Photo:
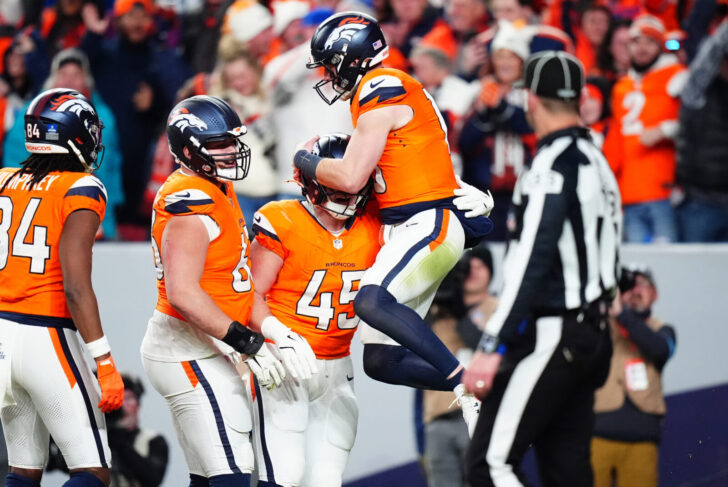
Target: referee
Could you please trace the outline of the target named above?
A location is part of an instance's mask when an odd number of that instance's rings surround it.
[[[592,144],[588,130],[580,125],[578,105],[585,77],[579,60],[564,52],[547,51],[532,55],[525,63],[523,80],[528,91],[528,118],[538,138],[538,151],[529,168],[521,173],[515,186],[509,223],[509,245],[504,264],[504,285],[498,306],[487,324],[478,349],[462,380],[468,390],[484,400],[467,456],[468,478],[471,486],[519,486],[525,483],[519,467],[527,447],[534,445],[543,486],[587,487],[592,485],[590,458],[594,391],[605,381],[610,363],[611,343],[605,319],[606,305],[616,289],[621,220],[619,188],[601,152]]]

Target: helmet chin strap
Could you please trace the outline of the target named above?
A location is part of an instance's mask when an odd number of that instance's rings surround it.
[[[75,145],[70,139],[68,144],[83,166],[85,170],[85,172],[90,173],[94,170],[93,166],[88,164],[81,153]]]

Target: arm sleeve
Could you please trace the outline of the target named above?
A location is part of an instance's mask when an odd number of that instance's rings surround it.
[[[550,167],[547,160],[537,157],[531,169],[520,176],[515,190],[522,195],[523,206],[523,219],[518,240],[511,241],[507,258],[510,264],[509,275],[505,281],[498,308],[486,325],[486,332],[500,337],[503,342],[507,343],[517,336],[520,324],[528,315],[538,294],[542,288],[541,283],[546,277],[553,263],[569,207],[580,204],[575,200],[577,169],[572,161],[560,160],[563,156],[558,157]]]
[[[665,325],[657,331],[653,331],[644,321],[631,310],[625,309],[620,314],[617,319],[629,335],[629,337],[635,344],[642,355],[659,369],[662,369],[674,352],[676,342],[676,338],[674,330],[671,326]]]

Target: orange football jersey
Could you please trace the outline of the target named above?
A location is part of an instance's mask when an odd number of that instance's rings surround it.
[[[352,123],[355,128],[361,115],[371,110],[394,105],[406,105],[411,107],[414,113],[413,119],[403,127],[389,133],[385,147],[377,166],[375,192],[378,203],[384,216],[387,209],[417,203],[427,202],[452,197],[457,186],[448,144],[446,125],[432,98],[418,81],[402,71],[386,68],[377,68],[365,74],[358,86],[351,102]]]
[[[644,130],[658,127],[669,121],[677,125],[680,102],[679,95],[681,79],[686,73],[686,67],[675,62],[664,62],[658,59],[658,63],[639,80],[630,75],[622,77],[613,87],[611,104],[613,112],[611,124],[603,148],[604,153],[617,178],[621,193],[623,204],[632,204],[668,198],[674,185],[676,157],[674,143],[670,140],[665,140],[651,147],[641,144],[640,137]]]
[[[66,219],[73,212],[79,210],[95,211],[103,221],[107,198],[106,190],[100,180],[88,173],[74,172],[51,172],[36,185],[30,186],[31,174],[13,177],[0,195],[0,290],[0,312],[18,313],[30,320],[32,316],[39,317],[70,318],[65,296],[63,279],[58,246]],[[14,168],[0,169],[0,188],[20,169]],[[74,327],[70,321],[54,323],[40,319],[36,324],[46,323],[50,326]],[[14,321],[24,322],[21,318],[15,317]]]
[[[256,213],[253,230],[259,244],[280,256],[284,262],[276,280],[267,293],[266,301],[272,313],[283,323],[301,335],[308,341],[317,357],[323,359],[334,359],[349,355],[351,341],[359,321],[353,310],[353,303],[362,275],[373,264],[380,247],[378,241],[380,222],[371,207],[364,215],[354,220],[353,225],[337,236],[323,228],[304,206],[302,201],[287,200],[268,203]]]
[[[179,319],[185,320],[172,306],[167,299],[162,261],[159,251],[164,230],[170,219],[176,216],[201,215],[210,235],[210,240],[200,284],[202,288],[230,318],[247,326],[253,303],[253,285],[247,263],[248,259],[249,245],[244,219],[231,183],[226,181],[224,194],[219,186],[203,178],[185,174],[179,169],[169,176],[158,192],[153,205],[152,230],[152,243],[157,274],[158,299],[156,310]]]

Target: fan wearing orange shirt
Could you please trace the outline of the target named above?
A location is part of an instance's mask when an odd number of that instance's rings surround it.
[[[48,461],[49,441],[51,434],[62,452],[71,475],[65,486],[108,486],[110,457],[104,413],[121,407],[124,395],[123,382],[111,356],[110,346],[102,328],[91,280],[92,247],[106,208],[107,194],[103,184],[91,173],[100,163],[102,124],[93,106],[85,96],[73,90],[55,89],[40,93],[30,104],[25,115],[25,147],[31,154],[19,168],[0,169],[0,354],[0,407],[10,469],[5,486],[39,486],[43,471]],[[97,365],[98,383],[87,363],[78,334]]]
[[[157,306],[149,323],[141,346],[142,362],[152,385],[166,400],[189,469],[191,486],[249,486],[254,463],[250,437],[252,425],[249,406],[242,383],[232,362],[237,362],[240,353],[263,387],[274,387],[289,372],[294,378],[307,379],[316,371],[315,357],[305,340],[274,317],[261,297],[256,295],[248,266],[248,239],[243,216],[232,187],[232,181],[245,178],[250,164],[250,149],[240,140],[246,131],[235,111],[221,99],[208,96],[195,96],[179,103],[171,112],[167,122],[167,133],[170,150],[182,167],[167,178],[155,198],[152,220],[152,244],[158,291]],[[278,348],[283,365],[269,351],[264,336],[274,341]]]
[[[380,225],[374,205],[365,206],[372,189],[371,182],[356,194],[333,191],[304,176],[302,183],[303,200],[287,200],[268,203],[256,213],[253,229],[256,237],[251,246],[251,265],[255,278],[257,292],[264,296],[273,314],[306,339],[316,355],[319,369],[325,371],[308,381],[284,380],[284,386],[269,391],[254,384],[251,389],[259,486],[278,486],[293,487],[304,485],[326,487],[341,486],[344,469],[356,435],[358,410],[352,382],[354,377],[350,345],[359,322],[353,304],[362,275],[374,261],[379,248],[378,237]],[[349,137],[343,134],[332,134],[318,139],[313,152],[330,157],[343,156]]]
[[[363,327],[364,365],[368,374],[379,381],[438,390],[455,390],[457,398],[473,399],[466,407],[471,420],[477,416],[478,407],[472,396],[466,397],[458,382],[464,368],[423,320],[440,282],[460,257],[465,247],[475,245],[492,229],[492,222],[486,217],[492,207],[492,198],[469,185],[459,189],[452,165],[445,124],[431,97],[415,79],[401,71],[380,66],[388,54],[388,45],[376,20],[359,12],[343,12],[330,17],[318,27],[311,41],[311,69],[324,68],[325,77],[313,87],[329,105],[339,99],[350,100],[354,131],[343,158],[323,158],[310,153],[317,137],[307,141],[294,157],[294,165],[300,177],[316,180],[324,186],[349,193],[357,193],[375,173],[374,193],[380,209],[382,247],[374,263],[364,275],[354,305],[357,315],[370,326]]]

